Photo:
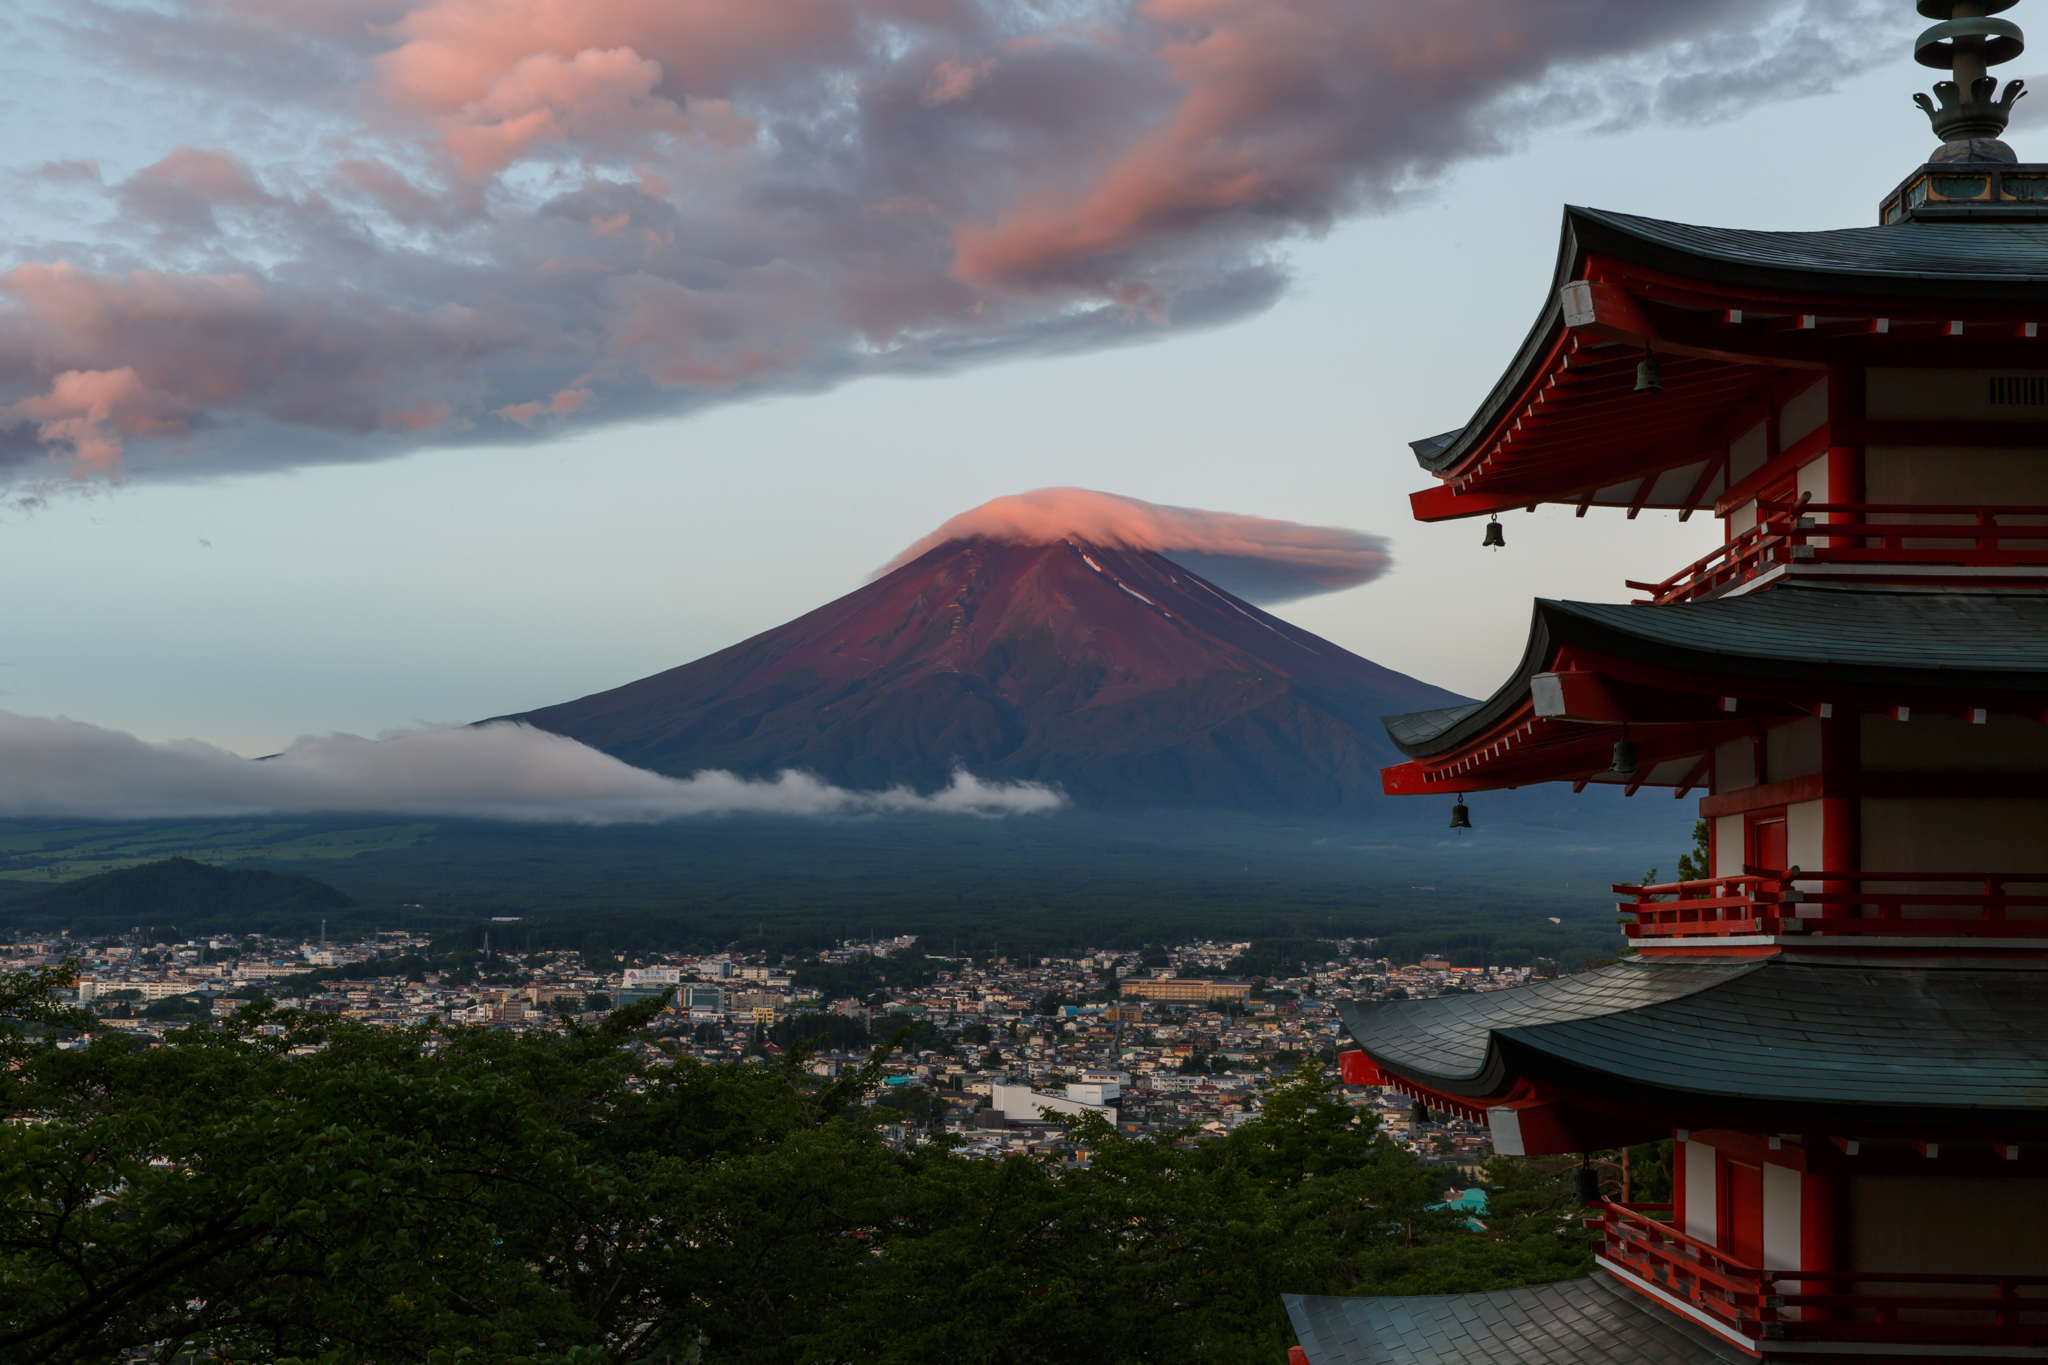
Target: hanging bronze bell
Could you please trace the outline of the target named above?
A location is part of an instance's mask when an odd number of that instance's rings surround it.
[[[1456,830],[1471,829],[1471,825],[1468,806],[1460,799],[1453,806],[1449,828]]]
[[[1481,547],[1503,548],[1505,544],[1503,529],[1496,518],[1486,523]]]
[[[1643,359],[1639,362],[1636,382],[1633,392],[1638,394],[1649,393],[1661,393],[1663,389],[1659,368],[1646,344]]]
[[[1626,726],[1624,726],[1623,737],[1616,742],[1613,749],[1612,770],[1615,774],[1626,777],[1634,775],[1638,766],[1637,749],[1635,745],[1627,736]]]

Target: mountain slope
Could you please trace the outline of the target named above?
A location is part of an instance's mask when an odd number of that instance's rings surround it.
[[[1378,715],[1457,703],[1463,698],[1374,664],[1222,591],[1161,554],[1066,541],[1028,545],[976,539],[946,543],[864,587],[786,624],[705,658],[613,690],[512,717],[591,745],[639,766],[678,775],[715,767],[755,775],[797,766],[849,787],[940,786],[958,765],[982,777],[1057,781],[1081,804],[1328,811],[1374,799],[1381,765],[1399,760],[1379,728]]]
[[[94,928],[231,922],[256,927],[277,916],[300,917],[345,909],[355,904],[349,896],[313,878],[258,870],[227,869],[181,857],[173,858],[73,880],[12,904],[10,912],[41,921]]]

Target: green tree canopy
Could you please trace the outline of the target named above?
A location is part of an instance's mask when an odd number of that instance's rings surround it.
[[[1273,1362],[1290,1342],[1279,1294],[1513,1284],[1530,1275],[1577,1273],[1585,1253],[1568,1206],[1542,1178],[1506,1170],[1495,1186],[1508,1233],[1471,1230],[1463,1213],[1437,1207],[1441,1175],[1389,1141],[1312,1066],[1301,1067],[1225,1139],[1124,1135],[1095,1118],[1072,1129],[1083,1163],[1028,1156],[968,1160],[949,1137],[893,1146],[877,1128],[899,1101],[870,1109],[882,1061],[909,1038],[907,1025],[839,1081],[812,1076],[802,1040],[778,1062],[714,1065],[683,1058],[649,1032],[659,1001],[646,1001],[566,1032],[427,1027],[393,1031],[275,1010],[267,1000],[172,1031],[155,1047],[115,1034],[60,1049],[94,1022],[55,998],[62,973],[0,976],[0,1358],[26,1365],[115,1361],[136,1353],[259,1362],[581,1365],[649,1361],[760,1362]]]

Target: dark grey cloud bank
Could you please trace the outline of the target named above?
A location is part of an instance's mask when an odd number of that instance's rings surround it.
[[[536,439],[571,425],[671,414],[737,396],[1141,339],[1238,318],[1268,306],[1287,282],[1277,249],[1472,158],[1502,153],[1534,127],[1718,119],[1756,101],[1797,96],[1892,53],[1911,11],[1875,0],[1100,0],[1036,7],[953,0],[535,0],[515,8],[487,0],[175,0],[156,8],[71,4],[51,18],[72,52],[167,109],[161,145],[139,172],[109,180],[92,161],[16,166],[22,192],[58,196],[90,217],[63,242],[13,242],[0,283],[0,468],[19,480],[58,471],[85,478],[145,467],[198,474],[377,456],[426,443]]]

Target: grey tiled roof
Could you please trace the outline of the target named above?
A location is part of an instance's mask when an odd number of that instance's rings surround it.
[[[2009,284],[2048,283],[2048,224],[1920,223],[1813,231],[1774,231],[1706,227],[1588,208],[1569,209],[1581,239],[1613,233],[1710,261],[1743,267],[1891,282],[1900,280],[1997,281]]]
[[[1570,977],[1506,991],[1339,1008],[1354,1037],[1375,1060],[1435,1088],[1476,1098],[1502,1093],[1513,1072],[1590,1077],[1717,1108],[1736,1101],[1854,1112],[1876,1121],[1932,1111],[1993,1111],[2004,1121],[2048,1122],[2048,966],[2024,961],[1987,965],[1904,964],[1874,959],[1745,959],[1638,957]]]
[[[1283,1300],[1310,1365],[1709,1365],[1751,1360],[1598,1273],[1582,1280],[1470,1294],[1408,1297],[1358,1298],[1283,1295]]]
[[[1649,608],[1619,604],[1543,601],[1540,606],[1555,617],[1572,617],[1645,642],[1718,655],[1734,663],[1767,660],[1796,663],[1803,673],[1832,668],[2026,675],[2004,679],[2006,685],[2041,686],[2048,669],[2048,597],[2039,594],[1931,593],[1852,591],[1792,586],[1738,597]]]
[[[1675,1000],[1763,968],[1762,959],[1681,959],[1644,957],[1583,973],[1533,983],[1514,989],[1373,1004],[1339,1004],[1340,1013],[1355,1039],[1380,1062],[1443,1081],[1465,1084],[1467,1093],[1483,1093],[1500,1083],[1499,1060],[1492,1040],[1497,1033],[1584,1022]]]
[[[1700,675],[1702,691],[1738,692],[1743,678],[1791,679],[1821,685],[1857,683],[1919,688],[2040,691],[2048,677],[2048,594],[1890,592],[1788,584],[1764,592],[1655,607],[1538,599],[1521,664],[1488,700],[1472,705],[1381,718],[1397,748],[1413,757],[1445,753],[1492,726],[1528,700],[1531,676],[1551,667],[1557,645],[1575,644]]]
[[[1409,442],[1411,448],[1424,463],[1447,449],[1463,435],[1463,427],[1423,439]]]
[[[1464,705],[1380,718],[1398,745],[1420,745],[1449,730],[1459,722],[1480,709],[1483,703],[1474,702]]]

